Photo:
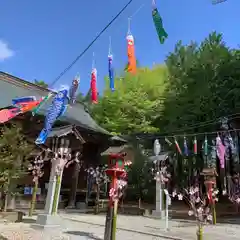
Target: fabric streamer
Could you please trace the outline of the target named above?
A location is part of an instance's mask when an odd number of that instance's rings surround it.
[[[59,117],[63,115],[67,108],[66,103],[66,102],[68,98],[68,90],[66,89],[62,89],[64,90],[59,91],[53,99],[52,103],[49,108],[47,113],[46,116],[44,124],[44,128],[43,128],[35,142],[37,145],[44,144],[48,136],[48,135],[52,129],[52,127],[54,123]]]
[[[23,97],[21,98],[16,98],[12,100],[12,101],[14,108],[10,109],[4,109],[0,111],[0,123],[4,123],[12,119],[20,114],[25,113],[32,110],[35,107],[42,101],[40,100],[33,100],[37,98],[33,97]]]
[[[204,151],[204,155],[207,156],[208,156],[208,141],[207,136],[205,136],[203,149]]]
[[[180,147],[175,137],[174,140],[174,141],[177,149],[180,155],[182,155],[182,152]]]
[[[209,167],[212,167],[216,169],[216,159],[217,161],[216,147],[215,140],[212,140],[211,152],[210,157],[211,155],[211,166]]]
[[[172,144],[172,143],[169,139],[165,137],[165,141],[170,147]]]
[[[235,133],[234,144],[235,148],[234,155],[234,164],[237,164],[235,165],[239,164],[239,146],[238,135],[236,131]]]
[[[71,105],[75,104],[76,101],[77,91],[79,87],[80,80],[80,76],[78,75],[77,75],[72,82],[71,89],[70,87],[69,94],[69,104]]]
[[[38,113],[40,109],[48,100],[52,95],[52,93],[49,93],[48,95],[44,97],[37,107],[36,107],[32,110],[32,114],[33,116]]]
[[[94,104],[98,103],[98,99],[97,86],[97,69],[95,68],[93,68],[91,74],[91,97],[92,103],[96,103]]]
[[[113,62],[113,56],[114,55],[110,54],[108,56],[108,64],[109,80],[110,88],[112,92],[115,91],[114,84],[114,77]]]
[[[36,101],[36,97],[34,96],[28,96],[24,97],[16,98],[12,99],[12,105],[18,105],[22,103],[27,103]]]
[[[135,53],[134,40],[133,36],[130,34],[128,34],[127,37],[127,48],[128,62],[128,66],[127,70],[129,73],[136,74],[137,70],[136,61]]]
[[[21,110],[18,108],[15,108],[11,109],[4,109],[0,111],[0,123],[4,123],[10,120],[15,117],[21,113]]]
[[[216,139],[216,143],[217,155],[220,161],[220,168],[224,169],[225,167],[225,158],[224,160],[225,154],[225,148],[219,135],[218,135]]]
[[[193,143],[194,147],[194,153],[196,156],[197,152],[197,139],[195,135]]]
[[[34,101],[25,103],[21,103],[20,102],[19,107],[21,111],[21,113],[24,113],[30,111],[36,107],[40,104],[42,100],[38,100]]]
[[[163,26],[162,19],[158,11],[155,0],[153,0],[152,5],[152,16],[153,20],[158,36],[159,39],[161,44],[162,44],[166,41],[165,40],[168,36],[168,35],[165,30]]]
[[[186,137],[184,137],[184,155],[186,156],[190,155],[189,154],[187,143]]]

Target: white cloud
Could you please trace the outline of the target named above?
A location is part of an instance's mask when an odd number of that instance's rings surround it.
[[[0,39],[0,61],[3,61],[13,56],[14,55],[14,51],[11,49],[10,48],[7,42],[4,41]]]

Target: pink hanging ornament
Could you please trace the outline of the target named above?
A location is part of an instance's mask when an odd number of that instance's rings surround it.
[[[219,135],[218,137],[217,135],[216,142],[217,155],[220,161],[220,166],[223,170],[225,167],[225,158],[224,160],[225,154],[225,148]]]

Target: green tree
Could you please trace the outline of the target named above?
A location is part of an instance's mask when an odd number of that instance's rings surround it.
[[[149,133],[159,131],[153,124],[154,120],[160,115],[163,102],[163,94],[165,90],[167,74],[167,70],[165,66],[157,66],[153,69],[143,68],[139,69],[137,75],[126,74],[115,79],[115,92],[111,92],[109,88],[109,83],[106,84],[107,87],[102,95],[99,99],[99,103],[93,106],[91,110],[94,118],[102,127],[115,134],[129,134],[139,132]]]
[[[214,32],[199,45],[194,42],[184,47],[181,42],[177,44],[173,53],[170,53],[166,60],[169,73],[169,83],[165,93],[165,98],[163,115],[158,119],[157,123],[161,130],[172,131],[194,124],[218,118],[222,116],[239,112],[240,108],[240,97],[239,93],[240,81],[240,51],[235,49],[231,49],[227,47],[220,34]],[[192,131],[199,131],[202,129],[199,128]]]
[[[33,149],[33,145],[28,142],[24,136],[19,125],[13,124],[10,126],[6,126],[0,129],[0,147],[1,145],[0,152],[0,185],[3,195],[5,196],[4,209],[6,212],[9,198],[13,195],[16,191],[17,184],[20,178],[24,176],[28,173],[28,167],[27,169],[29,163],[28,158],[30,153]]]
[[[48,88],[48,84],[43,81],[44,80],[39,80],[39,81],[35,79],[34,81],[34,85],[35,84],[42,87],[47,88]]]

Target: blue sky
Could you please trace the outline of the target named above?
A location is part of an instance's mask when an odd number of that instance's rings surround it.
[[[0,70],[12,74],[30,81],[37,79],[51,83],[59,74],[88,44],[96,35],[123,6],[129,0],[73,0],[69,1],[45,0],[38,1],[22,0],[1,0],[0,29]],[[136,56],[142,66],[150,66],[154,63],[162,63],[169,52],[173,50],[175,44],[179,39],[186,43],[194,40],[199,42],[211,32],[215,30],[224,34],[224,39],[230,47],[236,47],[240,41],[239,27],[240,21],[240,0],[231,0],[215,6],[211,5],[211,0],[157,0],[158,9],[161,14],[165,28],[169,35],[165,44],[160,46],[151,17],[151,0],[135,0],[129,7],[92,47],[54,87],[58,87],[62,84],[70,84],[77,71],[81,76],[80,91],[86,93],[90,85],[90,76],[93,51],[95,55],[95,60],[98,73],[98,88],[101,92],[104,87],[104,77],[107,73],[107,59],[109,43],[109,37],[111,35],[115,69],[120,71],[127,62],[126,47],[127,19],[143,5],[141,9],[132,19],[131,31],[135,38]]]

